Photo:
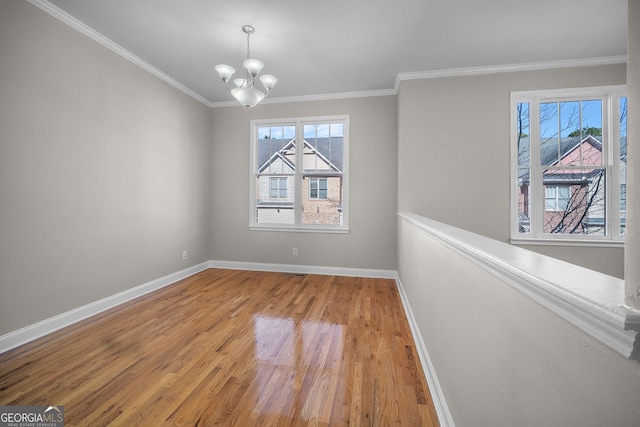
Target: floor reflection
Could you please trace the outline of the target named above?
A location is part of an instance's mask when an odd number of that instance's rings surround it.
[[[342,383],[344,332],[342,325],[312,321],[297,322],[293,319],[254,315],[255,351],[257,364],[254,413],[261,415],[281,415],[304,421],[330,422],[332,407],[342,407],[345,387]],[[278,393],[272,392],[279,389]]]

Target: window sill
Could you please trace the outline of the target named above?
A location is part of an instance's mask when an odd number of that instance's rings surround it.
[[[624,241],[616,240],[581,239],[569,239],[547,238],[517,237],[512,237],[509,242],[514,245],[532,245],[555,246],[571,246],[594,247],[615,247],[624,248]]]
[[[639,357],[640,346],[636,341],[640,327],[640,311],[631,309],[624,304],[624,281],[620,279],[597,272],[464,230],[428,219],[411,213],[401,212],[399,216],[491,273],[503,281],[624,356],[635,359]]]
[[[311,226],[303,227],[274,226],[262,226],[250,225],[248,230],[255,231],[264,231],[287,232],[316,233],[335,234],[347,234],[350,232],[349,228],[338,228],[316,227]]]

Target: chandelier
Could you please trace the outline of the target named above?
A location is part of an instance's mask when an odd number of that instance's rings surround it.
[[[255,87],[256,79],[264,66],[260,60],[250,58],[250,44],[249,39],[251,34],[255,33],[255,28],[249,25],[243,25],[242,30],[247,36],[247,59],[243,61],[244,74],[244,78],[237,78],[233,80],[235,87],[231,87],[227,84],[232,77],[236,70],[232,67],[225,64],[216,65],[215,69],[218,73],[225,87],[230,90],[231,94],[244,106],[249,108],[254,106],[267,96],[278,81],[275,76],[266,74],[259,77],[267,93],[260,90]]]

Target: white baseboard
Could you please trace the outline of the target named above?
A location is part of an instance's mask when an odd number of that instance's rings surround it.
[[[303,274],[314,274],[344,276],[382,278],[395,279],[397,275],[395,270],[370,269],[317,266],[286,264],[258,263],[213,260],[208,262],[211,268],[217,268],[256,271],[264,271]]]
[[[385,278],[395,278],[396,272],[392,270],[385,270],[350,268],[313,266],[282,264],[254,263],[210,260],[205,262],[151,281],[119,293],[88,304],[9,333],[0,336],[0,353],[2,353],[74,323],[173,283],[208,268],[217,268],[260,271],[268,271],[304,274],[315,274],[366,277]]]
[[[424,371],[434,404],[441,427],[455,427],[455,425],[438,380],[432,363],[410,305],[400,279],[396,272],[395,278],[397,286],[409,323],[422,366]]]
[[[161,288],[201,271],[209,268],[209,261],[199,264],[151,281],[135,287],[88,304],[1,336],[0,337],[0,353],[4,352],[48,334],[123,303]]]

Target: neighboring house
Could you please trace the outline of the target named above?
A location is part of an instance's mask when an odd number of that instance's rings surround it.
[[[313,139],[314,145],[305,139],[303,143],[304,148],[302,178],[302,224],[342,224],[342,198],[343,186],[342,163],[342,150],[331,150],[332,143],[335,149],[335,136],[330,144],[323,138]],[[275,152],[258,152],[259,160],[257,194],[257,223],[265,223],[290,224],[294,222],[295,173],[295,158],[297,145],[294,137]]]
[[[552,138],[541,142],[540,160],[542,165],[549,168],[542,174],[545,194],[543,228],[543,233],[582,234],[604,234],[606,205],[605,194],[605,169],[603,165],[602,142],[596,137],[588,135],[581,140],[577,137]],[[520,174],[519,211],[520,232],[529,232],[529,217],[530,177],[528,172]],[[625,175],[621,175],[621,207],[623,211],[626,205],[624,195]],[[528,152],[528,137],[523,137],[520,142],[521,152]],[[626,138],[622,138],[621,145],[626,147]],[[626,163],[626,155],[622,155],[621,162]],[[626,154],[626,149],[620,151]]]

